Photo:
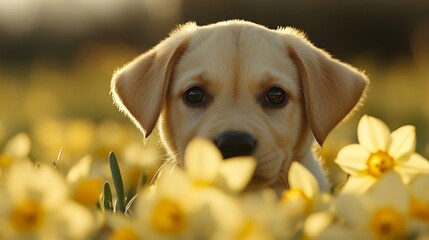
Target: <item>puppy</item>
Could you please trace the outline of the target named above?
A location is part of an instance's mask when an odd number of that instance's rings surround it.
[[[156,46],[116,71],[111,82],[111,91],[116,104],[135,124],[141,130],[145,137],[149,136],[158,122],[161,137],[170,155],[183,167],[183,159],[186,146],[195,137],[202,137],[212,140],[221,151],[225,159],[236,156],[247,155],[255,156],[257,163],[257,167],[248,189],[257,189],[268,187],[280,190],[288,188],[287,176],[289,167],[294,160],[304,165],[318,180],[321,190],[328,191],[330,186],[320,165],[315,159],[311,150],[311,146],[315,138],[321,146],[329,132],[358,105],[369,81],[363,73],[352,67],[333,58],[327,53],[311,44],[300,31],[290,28],[280,28],[275,31],[247,21],[232,20],[199,27],[194,22],[180,26]]]

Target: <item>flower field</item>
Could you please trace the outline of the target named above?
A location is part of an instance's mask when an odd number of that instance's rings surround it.
[[[6,144],[1,154],[0,217],[0,232],[2,239],[232,239],[428,239],[429,229],[429,161],[416,152],[415,127],[407,125],[391,132],[385,123],[376,118],[364,115],[359,122],[357,132],[359,143],[348,145],[341,149],[335,161],[350,176],[343,186],[334,193],[320,192],[317,181],[306,168],[297,162],[292,163],[289,175],[290,188],[279,195],[269,189],[253,192],[242,192],[251,177],[256,166],[255,160],[250,157],[238,157],[224,161],[220,153],[212,143],[203,139],[195,139],[189,144],[185,157],[186,170],[176,169],[174,164],[166,163],[156,173],[158,154],[152,151],[149,143],[144,147],[133,149],[132,144],[127,151],[134,151],[131,155],[124,154],[126,161],[120,167],[115,154],[110,152],[108,161],[97,160],[88,155],[66,167],[61,162],[61,154],[51,163],[30,161],[31,142],[27,134],[21,133],[11,138]]]
[[[116,110],[109,94],[109,82],[113,70],[138,55],[140,51],[119,43],[92,43],[78,49],[66,63],[60,63],[48,56],[12,67],[0,64],[0,239],[422,239],[429,239],[429,105],[428,58],[425,54],[416,55],[416,59],[399,58],[383,65],[370,56],[358,56],[350,61],[353,65],[365,70],[372,80],[364,106],[344,123],[340,124],[316,152],[323,158],[332,186],[330,193],[320,192],[314,177],[298,163],[293,163],[289,176],[290,190],[278,194],[269,189],[251,193],[243,191],[255,167],[253,158],[240,158],[222,161],[218,152],[211,144],[201,139],[194,140],[186,152],[186,170],[178,169],[164,162],[167,157],[155,132],[145,143],[139,131]]]

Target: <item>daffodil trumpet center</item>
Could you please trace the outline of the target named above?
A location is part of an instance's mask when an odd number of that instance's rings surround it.
[[[153,210],[151,217],[151,222],[153,227],[158,231],[162,233],[169,234],[176,234],[182,231],[186,224],[187,219],[185,214],[183,210],[180,205],[176,202],[168,199],[161,199],[156,205]]]
[[[384,208],[377,210],[373,216],[371,223],[372,228],[376,235],[382,239],[399,239],[405,234],[406,230],[406,221],[401,213],[396,210],[392,208]]]
[[[88,206],[95,206],[97,203],[100,195],[102,191],[102,180],[98,178],[93,178],[95,179],[86,179],[81,181],[76,187],[73,193],[73,199],[82,204]]]
[[[297,204],[298,202],[304,211],[304,213],[309,213],[311,209],[312,201],[300,188],[291,188],[291,189],[284,192],[283,193],[281,201],[282,202],[286,204],[292,203]]]
[[[296,200],[302,200],[307,201],[308,199],[308,198],[302,190],[298,188],[291,188],[291,189],[284,192],[282,197],[282,201],[284,202],[288,202]]]
[[[385,173],[386,172],[391,171],[394,167],[394,160],[390,155],[383,151],[378,152],[370,155],[370,156],[367,161],[368,169],[369,174],[375,177],[379,177]]]
[[[414,198],[412,198],[410,204],[410,209],[411,215],[418,219],[420,219],[429,223],[429,202],[422,201]]]
[[[16,230],[20,232],[32,232],[36,230],[43,222],[45,217],[45,213],[43,207],[40,202],[33,200],[28,199],[14,206],[11,212],[9,217],[9,221]]]
[[[241,240],[248,239],[251,235],[252,232],[256,226],[256,224],[252,221],[250,220],[246,220],[243,226],[238,233],[236,240]]]
[[[4,155],[0,155],[0,168],[2,167],[6,168],[4,167],[8,167],[10,166],[12,162],[12,158],[9,155],[5,154]]]
[[[121,229],[115,230],[112,234],[110,238],[110,240],[136,240],[140,239],[133,229],[129,228],[123,228]]]

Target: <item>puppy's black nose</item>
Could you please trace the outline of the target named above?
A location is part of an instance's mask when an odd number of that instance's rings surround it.
[[[253,136],[245,132],[234,132],[226,132],[221,134],[215,139],[215,143],[217,147],[218,147],[222,154],[224,159],[240,156],[248,156],[252,155],[256,147],[256,141]]]

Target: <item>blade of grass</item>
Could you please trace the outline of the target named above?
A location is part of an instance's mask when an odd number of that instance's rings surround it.
[[[123,183],[121,174],[115,154],[112,151],[109,156],[110,168],[111,168],[112,176],[117,196],[118,200],[117,201],[117,208],[120,212],[124,213],[126,208],[125,203],[125,195]]]
[[[104,209],[109,211],[113,211],[113,203],[111,190],[110,186],[108,182],[105,182],[104,186],[103,197],[103,201]]]

